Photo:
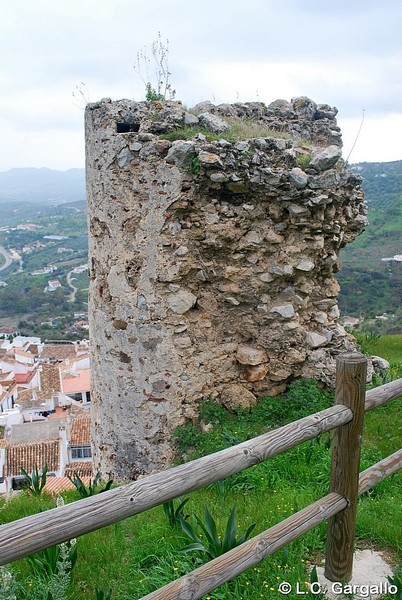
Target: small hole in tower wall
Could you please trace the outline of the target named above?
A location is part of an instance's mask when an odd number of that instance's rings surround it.
[[[138,132],[140,127],[139,123],[116,123],[117,133]]]

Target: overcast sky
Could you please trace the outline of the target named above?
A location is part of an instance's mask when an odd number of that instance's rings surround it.
[[[84,105],[104,97],[144,100],[144,84],[134,70],[137,53],[147,46],[149,51],[160,30],[163,41],[169,40],[169,59],[172,83],[178,100],[190,107],[203,99],[216,103],[259,100],[268,104],[277,98],[290,99],[295,96],[307,95],[318,103],[326,103],[339,108],[338,121],[343,133],[345,159],[351,150],[364,114],[362,130],[350,158],[351,162],[401,160],[402,153],[402,1],[398,0],[205,0],[198,2],[183,0],[1,0],[0,41],[1,92],[0,97],[0,172],[15,167],[47,167],[61,170],[84,166]]]

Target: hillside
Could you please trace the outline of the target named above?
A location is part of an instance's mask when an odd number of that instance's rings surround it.
[[[341,252],[341,261],[342,267],[338,277],[341,286],[340,305],[343,314],[373,318],[384,313],[394,313],[396,318],[377,322],[376,326],[384,332],[397,333],[401,331],[402,316],[401,312],[402,292],[402,263],[394,261],[383,261],[382,258],[390,258],[402,252],[402,160],[388,163],[360,163],[351,167],[363,177],[363,185],[369,210],[369,225],[364,233]]]

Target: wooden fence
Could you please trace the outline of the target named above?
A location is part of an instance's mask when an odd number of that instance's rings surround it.
[[[270,458],[330,430],[334,430],[330,487],[329,494],[232,550],[143,598],[143,600],[197,599],[241,573],[325,520],[329,518],[325,574],[331,581],[347,581],[351,578],[357,497],[402,467],[402,449],[391,455],[359,474],[359,467],[364,413],[402,395],[402,378],[365,393],[367,360],[362,354],[343,354],[337,360],[336,390],[334,406],[237,445],[146,478],[73,503],[15,521],[0,527],[0,566],[50,546],[124,519],[227,477]]]

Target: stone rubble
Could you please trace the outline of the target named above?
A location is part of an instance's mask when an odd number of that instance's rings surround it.
[[[279,100],[267,105],[257,102],[215,106],[207,101],[190,112],[178,102],[143,102],[103,100],[87,106],[86,119],[90,252],[90,317],[93,369],[92,411],[95,466],[105,475],[132,479],[170,464],[173,454],[170,433],[179,425],[197,417],[197,403],[204,397],[216,398],[231,410],[251,407],[259,396],[280,394],[294,377],[312,378],[333,386],[336,355],[356,349],[354,341],[338,323],[338,284],[334,275],[339,268],[339,249],[360,234],[367,221],[359,176],[351,172],[341,157],[341,134],[336,122],[336,109],[303,97],[287,101]],[[241,123],[253,133],[246,140],[231,140],[231,126]],[[188,126],[198,128],[191,139],[169,139],[168,135]],[[208,130],[219,133],[210,140]]]

